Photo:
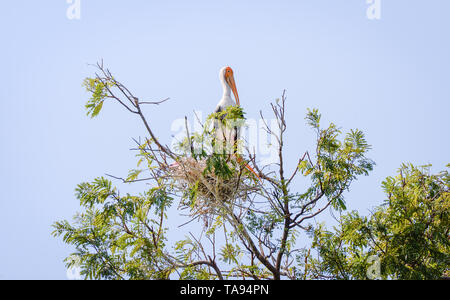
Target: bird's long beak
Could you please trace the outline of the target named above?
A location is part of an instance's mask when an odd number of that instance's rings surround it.
[[[237,105],[240,106],[239,96],[238,95],[236,86],[235,82],[234,77],[233,75],[229,76],[226,76],[226,78],[227,82],[231,88],[235,98],[236,102]]]

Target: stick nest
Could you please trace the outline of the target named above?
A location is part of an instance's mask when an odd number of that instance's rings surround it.
[[[192,158],[182,158],[176,163],[172,165],[168,168],[169,176],[174,182],[174,186],[181,191],[185,193],[192,190],[196,190],[195,197],[183,197],[180,207],[190,209],[190,217],[201,216],[206,217],[218,214],[224,203],[233,207],[234,204],[245,202],[251,194],[258,190],[255,184],[255,179],[246,170],[242,169],[242,171],[236,170],[230,177],[226,179],[219,177],[212,172],[205,173],[206,165],[206,160],[196,160]]]

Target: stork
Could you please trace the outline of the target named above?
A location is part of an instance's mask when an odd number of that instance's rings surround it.
[[[222,68],[219,73],[219,78],[221,82],[223,89],[223,95],[221,99],[218,103],[213,113],[223,112],[229,106],[233,106],[235,105],[240,106],[240,102],[234,78],[233,70],[228,66]],[[234,154],[238,163],[244,164],[246,168],[254,174],[259,180],[259,177],[253,169],[249,165],[244,163],[242,158],[237,154],[237,142],[239,138],[239,127],[228,128],[222,124],[221,120],[215,120],[214,124],[215,132],[215,138],[216,146],[219,142],[221,145],[232,146]],[[232,92],[234,96],[235,100],[234,102],[231,96]],[[227,146],[226,149],[230,149]]]
[[[223,90],[223,95],[221,99],[215,108],[214,113],[225,111],[227,107],[236,105],[240,107],[239,97],[237,91],[233,73],[233,70],[229,67],[223,67],[219,73],[219,78],[221,82]],[[232,128],[227,128],[221,121],[216,119],[214,123],[215,133],[215,140],[217,145],[235,146],[238,139],[239,133],[239,129],[236,127]],[[232,92],[236,101],[233,101],[231,94]],[[218,149],[222,150],[221,148]]]

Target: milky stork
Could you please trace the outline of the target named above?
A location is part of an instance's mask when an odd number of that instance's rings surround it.
[[[224,111],[229,106],[235,105],[240,106],[240,103],[234,78],[233,71],[229,66],[222,68],[219,73],[219,77],[223,88],[223,95],[221,99],[218,103],[214,112],[216,113]],[[244,164],[246,168],[259,178],[259,177],[256,173],[249,165],[244,163],[242,158],[236,153],[237,142],[239,138],[239,127],[228,128],[219,120],[215,120],[214,124],[215,132],[215,143],[229,144],[225,146],[232,146],[234,154],[238,163]],[[232,92],[234,96],[235,100],[234,102],[231,96]],[[225,147],[228,149],[230,147]]]

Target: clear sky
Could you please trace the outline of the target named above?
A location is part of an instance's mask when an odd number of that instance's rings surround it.
[[[373,148],[369,155],[378,164],[370,176],[356,181],[347,197],[348,207],[364,213],[385,199],[379,184],[385,177],[394,174],[402,162],[434,165],[433,171],[439,171],[449,162],[450,60],[450,0],[381,0],[381,20],[368,20],[366,0],[194,1],[137,1],[81,0],[81,19],[68,20],[66,0],[50,1],[22,1],[3,2],[0,11],[1,44],[0,49],[0,188],[0,279],[66,279],[66,270],[62,260],[73,250],[51,235],[53,221],[71,217],[79,208],[74,195],[76,184],[108,173],[123,176],[135,165],[132,138],[145,133],[139,121],[116,105],[105,105],[103,114],[93,121],[87,118],[83,107],[88,97],[81,85],[83,79],[95,70],[87,65],[103,58],[107,66],[142,99],[157,100],[170,97],[170,101],[158,108],[146,108],[147,119],[165,142],[170,143],[172,120],[192,115],[193,110],[212,111],[222,95],[218,77],[218,70],[227,64],[233,67],[242,105],[250,118],[257,118],[259,109],[269,113],[269,102],[280,96],[283,89],[287,89],[288,104],[287,158],[293,165],[301,153],[311,149],[314,136],[305,125],[304,116],[307,108],[317,107],[322,113],[324,123],[332,121],[345,131],[354,128],[362,129]]]

